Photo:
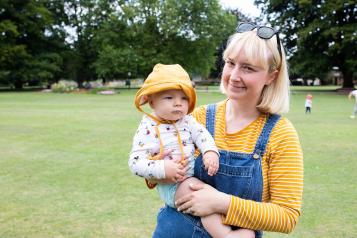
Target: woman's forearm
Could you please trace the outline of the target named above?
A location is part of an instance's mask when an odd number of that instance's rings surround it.
[[[230,204],[227,212],[225,218],[222,220],[225,224],[242,227],[255,230],[261,230],[278,232],[289,233],[293,230],[297,223],[300,212],[296,209],[291,208],[281,205],[270,203],[258,202],[247,200],[232,196]]]
[[[216,213],[226,215],[228,211],[231,200],[231,195],[227,194],[226,194],[222,192],[217,191],[216,201],[217,201],[215,205],[215,211]]]

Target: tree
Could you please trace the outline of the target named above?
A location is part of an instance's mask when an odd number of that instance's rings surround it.
[[[65,0],[65,8],[68,19],[68,23],[67,27],[71,28],[74,33],[72,39],[67,42],[70,46],[73,52],[72,53],[73,57],[70,61],[74,75],[73,76],[79,85],[80,87],[84,81],[88,81],[96,79],[96,72],[93,66],[98,56],[99,50],[99,46],[95,44],[94,39],[105,22],[107,22],[112,13],[117,7],[117,1],[113,0]]]
[[[146,77],[156,63],[174,64],[179,63],[192,74],[208,76],[211,70],[215,68],[216,53],[220,44],[233,32],[236,25],[236,20],[234,15],[223,10],[217,0],[208,1],[204,0],[99,0],[66,0],[62,1],[50,0],[1,0],[0,5],[0,83],[5,84],[11,84],[20,89],[24,83],[40,82],[49,84],[61,78],[70,78],[76,80],[81,87],[82,82],[97,79],[98,76],[104,80],[127,77],[129,73],[134,77]]]
[[[134,45],[136,41],[135,32],[135,25],[129,24],[131,16],[134,16],[132,9],[128,9],[112,12],[106,21],[101,25],[93,39],[93,44],[97,46],[98,56],[92,66],[95,68],[97,75],[105,81],[111,79],[128,77],[127,76],[129,72],[136,76],[136,63],[135,65],[136,54],[133,49],[132,45]]]
[[[120,2],[116,12],[113,12],[96,36],[96,44],[100,45],[99,54],[100,56],[94,64],[96,69],[97,73],[103,76],[104,71],[108,75],[111,70],[112,65],[105,63],[110,59],[113,65],[121,66],[127,67],[127,72],[121,72],[125,74],[129,72],[134,76],[142,76],[146,77],[151,70],[154,64],[161,62],[167,64],[179,63],[188,71],[193,74],[208,75],[211,69],[215,67],[216,52],[217,48],[222,40],[227,38],[229,34],[233,32],[236,25],[235,16],[224,11],[217,1],[193,0],[184,0],[180,1],[168,0],[155,0],[151,1],[137,0]]]
[[[14,85],[16,89],[21,89],[24,83],[30,83],[34,81],[41,82],[53,78],[56,73],[60,71],[60,66],[62,62],[61,57],[59,54],[51,50],[51,45],[54,45],[53,40],[57,37],[51,32],[51,27],[53,23],[52,13],[45,6],[45,1],[23,0],[25,1],[14,1],[2,0],[0,6],[0,80],[5,83]]]
[[[298,0],[286,1],[256,0],[255,3],[264,5],[264,12],[268,14],[268,20],[275,25],[280,27],[280,31],[285,35],[285,44],[291,57],[290,62],[293,73],[302,76],[323,76],[335,66],[339,67],[343,75],[344,79],[343,88],[349,88],[353,87],[353,73],[357,71],[357,56],[356,52],[357,46],[357,14],[355,1],[351,0],[333,0],[329,1],[323,0]]]

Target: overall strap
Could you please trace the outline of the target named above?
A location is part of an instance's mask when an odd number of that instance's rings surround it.
[[[215,135],[215,120],[216,108],[216,104],[209,104],[208,106],[207,104],[206,115],[206,128],[212,136],[214,139]]]
[[[281,117],[281,115],[275,114],[270,114],[263,128],[261,133],[255,146],[253,158],[254,157],[255,159],[262,158],[265,152],[266,146],[267,144],[272,130]]]

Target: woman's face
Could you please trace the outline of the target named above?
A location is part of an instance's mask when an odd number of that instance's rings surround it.
[[[234,58],[227,58],[223,69],[222,75],[222,79],[223,86],[226,90],[226,94],[230,99],[235,100],[240,100],[238,101],[243,102],[256,103],[253,105],[257,105],[261,95],[264,86],[269,84],[273,81],[276,76],[277,72],[268,73],[268,69],[253,63],[249,62],[243,50]]]

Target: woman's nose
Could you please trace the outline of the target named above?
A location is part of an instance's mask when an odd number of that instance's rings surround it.
[[[230,79],[232,80],[239,81],[241,80],[241,75],[239,69],[238,65],[237,67],[236,65],[232,70],[230,75]]]

